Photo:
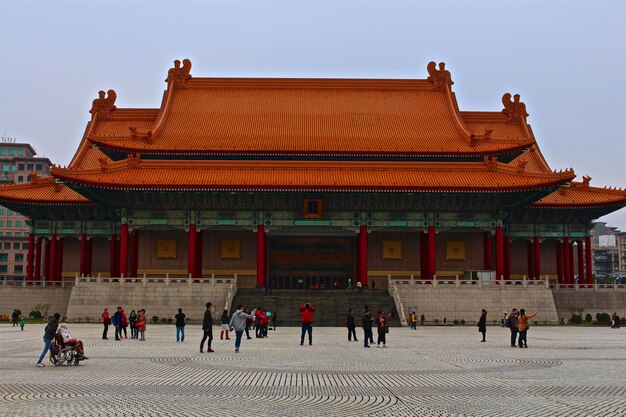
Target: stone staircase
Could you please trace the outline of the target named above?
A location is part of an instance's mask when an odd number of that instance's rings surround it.
[[[381,307],[388,313],[395,306],[393,298],[388,294],[387,290],[363,290],[363,292],[342,290],[273,290],[271,295],[264,295],[263,289],[238,289],[237,293],[232,302],[232,313],[238,304],[242,304],[246,307],[260,307],[277,314],[277,326],[301,326],[299,308],[307,302],[313,305],[316,310],[314,317],[314,325],[323,327],[342,326],[349,308],[354,309],[357,324],[359,328],[364,305],[369,305],[374,315]],[[400,326],[400,322],[397,317],[389,322],[391,326]]]

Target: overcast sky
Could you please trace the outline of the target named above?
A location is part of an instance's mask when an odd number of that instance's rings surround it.
[[[118,107],[158,107],[165,87],[164,78],[174,59],[191,58],[193,76],[260,77],[415,78],[426,78],[426,64],[431,60],[446,62],[455,82],[453,87],[462,110],[500,111],[503,92],[520,93],[530,115],[529,120],[542,151],[553,169],[573,167],[580,178],[584,175],[592,176],[592,186],[626,186],[626,3],[622,1],[409,1],[290,1],[212,2],[158,1],[0,1],[0,134],[33,144],[39,154],[65,166],[75,152],[91,114],[87,113],[99,90],[115,89]],[[625,208],[602,219],[626,231]]]

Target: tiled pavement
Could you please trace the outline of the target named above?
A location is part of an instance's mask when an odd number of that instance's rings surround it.
[[[553,327],[533,327],[529,332],[529,349],[509,348],[509,329],[489,327],[487,343],[480,343],[475,326],[406,328],[391,328],[388,348],[363,348],[361,342],[348,342],[343,328],[314,328],[314,346],[299,346],[299,328],[283,328],[271,332],[268,339],[244,340],[240,354],[234,353],[233,340],[219,341],[219,328],[215,327],[214,353],[199,353],[200,326],[188,326],[186,342],[177,344],[173,325],[148,325],[147,342],[100,340],[100,325],[70,324],[73,333],[84,340],[89,360],[79,366],[34,368],[42,346],[43,325],[27,325],[24,333],[3,323],[0,327],[0,416],[365,416],[626,416],[626,329]]]

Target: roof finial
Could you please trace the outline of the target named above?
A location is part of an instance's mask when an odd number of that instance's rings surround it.
[[[520,95],[516,93],[513,97],[515,101],[511,101],[511,93],[505,93],[502,98],[502,102],[505,108],[501,111],[507,116],[507,124],[518,124],[522,122],[528,115],[526,111],[526,107],[524,103],[520,101]]]
[[[181,60],[174,60],[174,67],[169,69],[167,79],[165,80],[168,84],[173,81],[173,86],[176,88],[186,88],[186,81],[191,78],[190,72],[192,65],[190,59],[183,59],[181,68]]]
[[[106,120],[110,119],[110,112],[116,109],[115,103],[117,96],[116,92],[111,89],[106,92],[102,91],[99,91],[99,97],[93,100],[92,105],[90,112],[93,118],[97,118],[102,120]]]
[[[439,70],[437,70],[435,61],[431,61],[427,66],[427,70],[429,74],[427,80],[433,83],[433,91],[445,91],[445,86],[450,86],[454,84],[451,78],[451,73],[445,69],[445,63],[440,61],[439,66]]]

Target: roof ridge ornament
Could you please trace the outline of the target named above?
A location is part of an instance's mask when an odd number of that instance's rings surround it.
[[[147,132],[139,132],[137,127],[129,127],[132,139],[137,140],[144,140],[147,144],[151,144],[152,142],[152,130],[148,130]]]
[[[483,159],[483,163],[486,167],[488,171],[497,171],[498,161],[497,157],[496,156],[492,157],[486,156]]]
[[[513,97],[514,100],[512,102],[511,97],[512,97],[510,93],[505,93],[502,97],[502,102],[505,108],[501,111],[507,116],[506,124],[518,124],[523,123],[525,118],[530,115],[526,112],[526,107],[524,103],[520,101],[520,95],[516,93]]]
[[[525,172],[526,166],[528,163],[527,159],[521,158],[517,160],[516,168],[516,172],[519,174],[523,174]]]
[[[127,161],[128,167],[133,168],[139,167],[138,166],[141,161],[140,153],[128,153],[127,156]]]
[[[173,87],[182,89],[186,88],[186,81],[192,78],[190,74],[192,64],[189,59],[183,59],[181,68],[181,60],[174,60],[174,67],[169,69],[167,78],[165,81],[169,84],[173,81]]]
[[[98,92],[99,97],[93,100],[92,105],[90,112],[92,115],[92,119],[108,120],[111,118],[109,113],[117,108],[114,104],[116,100],[117,96],[116,92],[110,88],[106,93],[102,90]]]
[[[582,183],[579,185],[582,187],[588,187],[590,186],[590,182],[592,178],[590,176],[584,175],[582,178]]]
[[[493,129],[486,129],[485,127],[483,135],[477,134],[473,132],[470,133],[470,146],[475,147],[478,143],[482,142],[486,142],[490,140]]]
[[[104,156],[100,157],[99,156],[98,160],[100,167],[101,172],[106,172],[108,168],[108,158]]]
[[[428,75],[427,80],[433,83],[433,91],[445,91],[445,86],[451,87],[454,83],[451,78],[451,72],[445,69],[445,63],[440,61],[439,66],[439,70],[437,70],[435,61],[430,61],[427,66]]]

